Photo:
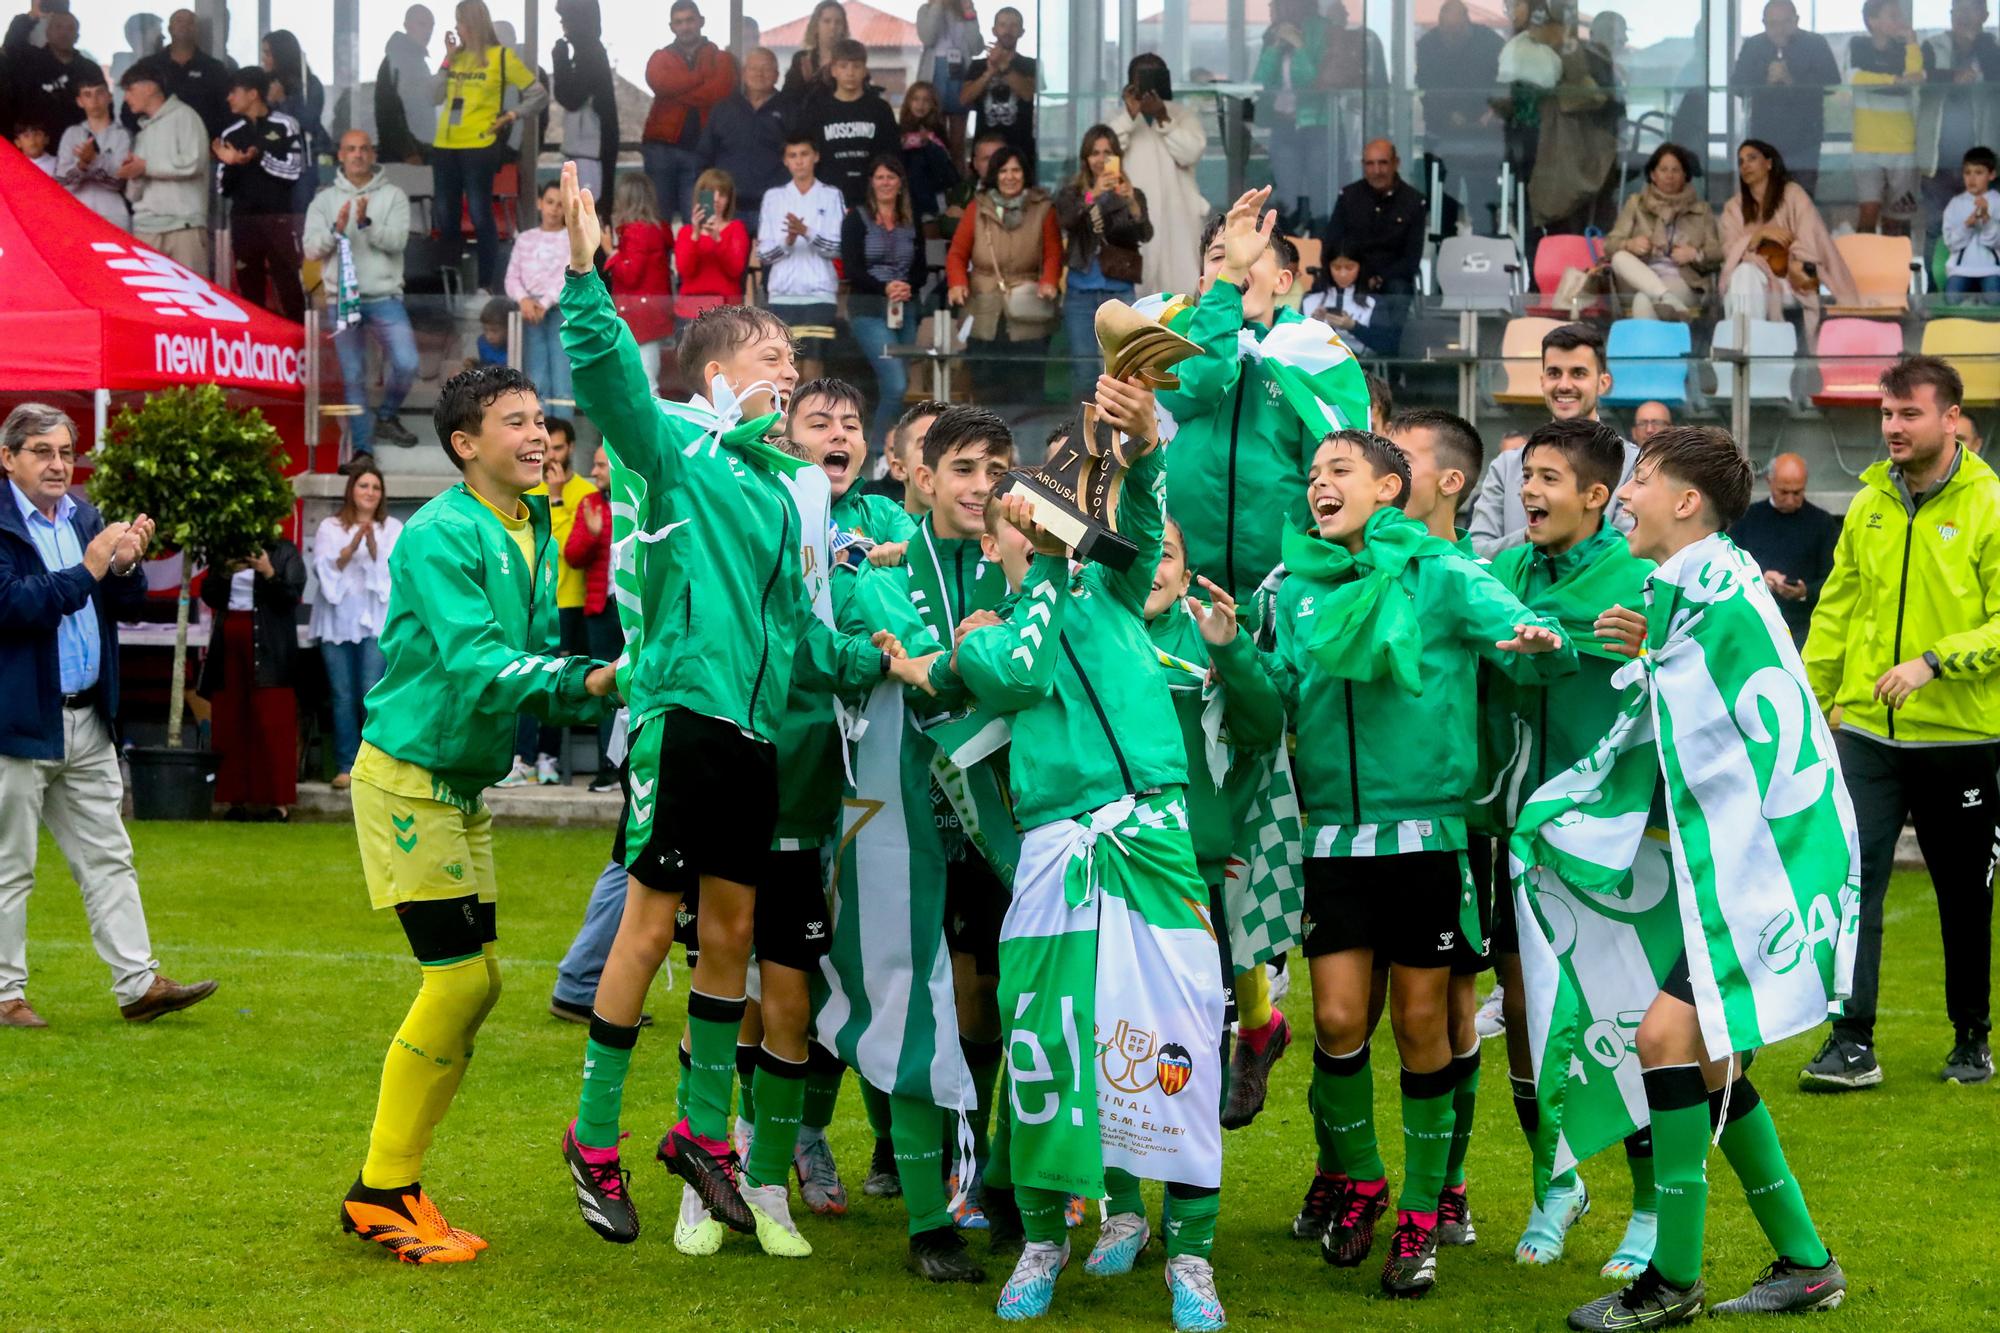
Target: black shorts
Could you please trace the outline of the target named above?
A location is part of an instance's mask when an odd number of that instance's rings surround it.
[[[1492,920],[1488,941],[1488,956],[1501,954],[1518,955],[1520,951],[1515,890],[1510,875],[1502,874],[1493,895]],[[1498,853],[1503,867],[1507,865],[1507,853],[1505,840],[1496,840]]]
[[[634,821],[650,768],[654,800],[646,844],[629,865],[631,875],[649,888],[687,894],[704,874],[754,887],[766,864],[777,820],[778,793],[775,746],[747,738],[734,724],[681,709],[670,709],[635,735],[630,767]]]
[[[946,906],[945,935],[950,952],[971,956],[976,974],[982,977],[999,977],[998,948],[1002,923],[1011,900],[1011,892],[976,849],[963,841],[945,867]]]
[[[1684,949],[1661,982],[1660,992],[1691,1005],[1695,1003],[1687,954]]]
[[[1460,899],[1466,879],[1460,852],[1423,851],[1371,857],[1308,857],[1304,862],[1304,910],[1308,927],[1302,948],[1308,958],[1363,948],[1374,951],[1375,961],[1413,967],[1449,967],[1459,934]]]
[[[1468,838],[1466,855],[1472,879],[1484,948],[1483,952],[1474,951],[1469,942],[1462,938],[1455,945],[1450,966],[1452,976],[1472,976],[1493,967],[1493,939],[1496,905],[1495,840],[1484,835],[1472,834]]]
[[[1236,970],[1233,965],[1229,933],[1227,924],[1224,893],[1221,885],[1210,885],[1209,890],[1210,925],[1217,942],[1225,1006],[1224,1020],[1225,1030],[1233,1029],[1239,1015],[1235,986]]]
[[[765,869],[756,885],[754,916],[754,946],[758,959],[804,971],[817,972],[818,960],[830,950],[831,917],[824,885],[824,864],[818,847],[805,850],[768,852]]]

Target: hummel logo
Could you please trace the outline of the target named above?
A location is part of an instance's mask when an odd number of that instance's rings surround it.
[[[1313,614],[1314,606],[1314,598],[1306,595],[1301,601],[1297,614],[1301,618]]]
[[[1983,797],[1979,788],[1964,790],[1962,808],[1966,809],[1977,808],[1983,804]]]
[[[1452,948],[1455,937],[1455,931],[1445,931],[1439,933],[1439,952],[1447,952]]]
[[[825,921],[812,921],[807,923],[806,936],[807,940],[817,940],[825,938]]]
[[[413,811],[410,815],[400,817],[392,815],[390,820],[397,831],[394,837],[397,846],[406,853],[412,852],[418,841],[418,835],[412,830],[415,817]]]

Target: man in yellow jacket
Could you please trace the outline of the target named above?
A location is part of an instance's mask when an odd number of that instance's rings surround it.
[[[2000,479],[1986,462],[1955,443],[1963,386],[1957,370],[1934,356],[1910,356],[1882,375],[1882,431],[1890,459],[1870,466],[1850,507],[1803,653],[1811,687],[1834,721],[1840,764],[1859,824],[1862,864],[1861,911],[1853,996],[1818,1055],[1800,1072],[1802,1087],[1840,1092],[1879,1084],[1884,1078],[1873,1047],[1885,899],[1895,846],[1906,816],[1912,818],[1938,899],[1945,953],[1946,1005],[1956,1036],[1941,1077],[1961,1083],[1986,1082],[1994,1071],[1988,1045],[1993,871],[2000,800]]]

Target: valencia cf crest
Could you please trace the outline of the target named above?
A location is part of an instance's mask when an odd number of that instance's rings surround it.
[[[1192,1078],[1193,1069],[1191,1057],[1184,1047],[1174,1042],[1161,1047],[1157,1057],[1157,1077],[1158,1085],[1163,1094],[1170,1097],[1183,1090]]]

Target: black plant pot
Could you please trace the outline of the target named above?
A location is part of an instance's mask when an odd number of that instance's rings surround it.
[[[133,747],[127,751],[132,775],[133,817],[139,820],[209,820],[212,815],[216,755],[210,751],[161,747]]]

